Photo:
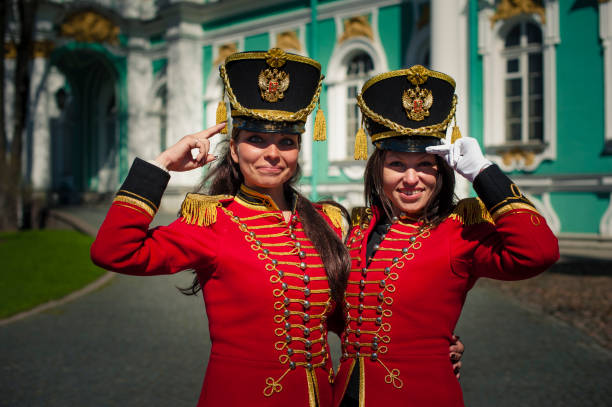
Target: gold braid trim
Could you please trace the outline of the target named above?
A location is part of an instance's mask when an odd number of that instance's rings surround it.
[[[445,131],[454,116],[457,102],[457,96],[453,94],[452,106],[449,114],[443,122],[418,128],[410,128],[402,126],[372,111],[366,104],[362,97],[362,94],[357,94],[357,102],[363,114],[364,114],[372,120],[403,135],[420,135],[433,133],[437,133]],[[372,142],[376,141],[379,137],[376,135],[372,135]]]
[[[154,217],[156,212],[148,205],[142,201],[138,199],[122,195],[119,195],[114,198],[113,203],[117,203],[119,202],[126,203],[130,204],[139,208],[152,218]],[[127,207],[129,206],[123,205]]]
[[[487,210],[483,202],[477,198],[469,198],[460,200],[453,212],[449,217],[458,221],[467,226],[483,223],[494,223],[493,219]]]
[[[290,114],[267,113],[264,111],[254,111],[256,110],[246,108],[239,103],[232,89],[227,76],[225,65],[220,65],[220,75],[225,85],[225,89],[233,109],[232,113],[233,115],[235,110],[239,115],[243,115],[262,120],[273,121],[306,121],[307,116],[310,114],[318,102],[324,76],[320,77],[317,89],[309,105],[302,109]]]
[[[334,205],[328,204],[323,204],[322,207],[323,212],[329,217],[331,221],[334,226],[341,229],[344,234],[344,224],[341,209]]]
[[[185,223],[192,224],[196,224],[199,226],[208,226],[216,222],[217,218],[217,207],[221,207],[221,203],[219,201],[223,199],[234,198],[229,195],[216,195],[212,196],[190,193],[188,193],[181,207],[181,215]]]

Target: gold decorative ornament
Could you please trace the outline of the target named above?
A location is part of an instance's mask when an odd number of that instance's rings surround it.
[[[521,14],[537,14],[540,16],[542,23],[546,22],[545,10],[541,0],[501,0],[500,4],[497,6],[496,13],[491,18],[491,25],[493,25],[500,20],[506,20]]]
[[[314,141],[326,141],[326,123],[325,116],[319,105],[315,118],[314,129],[314,135],[313,137]]]
[[[48,58],[50,54],[54,47],[54,43],[47,40],[41,41],[35,41],[33,44],[32,54],[32,58]],[[17,56],[17,48],[14,42],[8,42],[4,44],[4,59],[15,59]]]
[[[216,124],[219,124],[227,121],[227,111],[225,103],[223,99],[219,101],[216,112]],[[227,134],[227,126],[220,131],[221,134]]]
[[[344,32],[337,42],[341,43],[346,40],[350,38],[357,37],[366,37],[372,40],[374,39],[373,31],[367,16],[356,16],[348,19],[344,21]]]
[[[289,74],[283,71],[281,71],[275,68],[271,70],[269,68],[260,72],[258,79],[258,83],[261,93],[261,97],[268,102],[274,103],[284,98],[284,93],[289,86],[290,81]]]
[[[274,68],[279,68],[283,66],[286,62],[287,56],[286,52],[279,48],[272,48],[265,54],[266,62],[268,65]]]
[[[367,160],[367,138],[364,130],[361,125],[355,137],[354,158],[356,160]]]
[[[182,221],[189,224],[201,226],[209,226],[217,222],[217,208],[221,206],[220,200],[232,199],[233,197],[229,195],[217,195],[211,196],[193,193],[188,193],[181,206],[181,211]]]
[[[217,66],[218,65],[225,61],[225,60],[228,56],[237,52],[237,45],[234,43],[228,43],[230,44],[225,44],[220,46],[218,50],[218,54],[217,58],[213,61],[213,66]]]
[[[416,121],[421,121],[430,115],[429,110],[433,103],[433,95],[431,91],[425,88],[421,89],[417,84],[416,88],[412,88],[404,91],[402,98],[402,104],[409,119]]]
[[[295,31],[287,31],[277,34],[276,39],[276,47],[285,50],[290,50],[301,51],[302,47],[299,39]]]
[[[99,43],[106,42],[114,45],[118,43],[119,27],[109,19],[95,12],[88,11],[75,14],[68,18],[61,26],[61,35],[65,37],[70,37],[80,42],[95,42]]]
[[[430,71],[422,65],[415,65],[405,71],[407,79],[414,85],[417,86],[422,84],[426,82],[429,77]]]
[[[514,162],[523,162],[525,166],[529,166],[533,164],[535,160],[535,153],[532,151],[523,150],[519,148],[515,148],[501,153],[501,157],[504,165],[509,166]]]

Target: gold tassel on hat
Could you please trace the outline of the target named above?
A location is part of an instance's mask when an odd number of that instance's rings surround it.
[[[361,125],[355,137],[355,141],[354,158],[356,160],[367,160],[367,140],[366,135],[364,130]]]
[[[461,138],[462,138],[462,136],[459,128],[456,123],[456,117],[454,117],[454,125],[452,130],[451,139],[451,144],[455,143],[455,141]]]
[[[319,106],[318,110],[316,114],[314,126],[314,135],[313,137],[315,141],[326,141],[326,124],[325,117],[323,112]]]
[[[224,100],[222,99],[219,103],[217,107],[216,114],[216,124],[219,124],[227,121],[227,115],[226,106]],[[227,126],[220,131],[221,134],[227,134]]]

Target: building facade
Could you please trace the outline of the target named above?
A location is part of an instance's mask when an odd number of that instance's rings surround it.
[[[119,186],[135,156],[150,159],[183,136],[214,124],[217,105],[223,93],[217,67],[231,52],[279,48],[320,60],[325,76],[320,102],[327,119],[327,142],[312,142],[311,122],[303,139],[301,190],[315,199],[332,198],[349,207],[363,205],[362,184],[365,162],[353,160],[353,143],[361,118],[354,98],[367,78],[376,74],[419,64],[450,74],[457,82],[458,106],[456,118],[463,134],[478,138],[488,157],[510,175],[544,215],[560,239],[593,247],[612,247],[612,3],[606,0],[316,0],[305,1],[249,0],[188,1],[163,0],[119,1],[55,1],[42,1],[37,17],[36,44],[33,67],[30,121],[26,137],[26,176],[35,190],[47,193],[55,202],[68,203],[108,196]],[[174,174],[162,208],[175,212],[183,197],[202,179],[203,172]],[[7,91],[11,93],[11,43],[7,41]],[[460,181],[456,190],[459,197],[474,194],[468,184]],[[4,106],[10,118],[12,107]]]

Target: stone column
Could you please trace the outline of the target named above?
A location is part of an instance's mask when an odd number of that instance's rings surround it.
[[[202,130],[204,125],[203,96],[202,43],[201,45],[202,31],[201,25],[182,22],[168,30],[167,37],[168,64],[167,69],[167,145],[171,146],[184,136]],[[194,170],[189,172],[173,173],[169,186],[169,192],[175,191],[180,195],[184,195],[185,191],[192,189],[202,179],[202,170]]]
[[[147,112],[152,96],[153,69],[151,60],[146,53],[148,42],[145,38],[133,37],[129,41],[129,53],[127,59],[128,126],[128,163],[131,164],[135,157],[147,160],[154,159],[159,152],[159,129],[152,128]]]
[[[468,19],[468,0],[431,0],[431,64],[432,69],[448,74],[456,80],[456,93],[458,97],[458,103],[456,111],[457,122],[463,136],[470,136],[468,119],[469,97],[468,90],[469,82],[469,42]],[[469,182],[457,174],[456,194],[461,198],[468,196],[470,188]],[[448,140],[450,140],[450,129],[449,134]]]

